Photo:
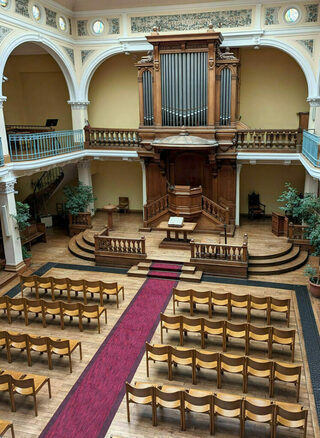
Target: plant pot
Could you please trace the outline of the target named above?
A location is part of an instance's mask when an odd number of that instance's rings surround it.
[[[310,292],[314,297],[319,298],[320,298],[320,284],[316,284],[311,281],[311,279],[309,279],[309,288]]]
[[[49,228],[53,226],[53,224],[52,215],[47,215],[49,216],[44,216],[40,218],[41,222],[41,223],[45,224],[46,228]]]
[[[26,259],[25,257],[24,262],[27,268],[30,268],[31,264],[31,259],[33,258],[29,257],[27,258]]]

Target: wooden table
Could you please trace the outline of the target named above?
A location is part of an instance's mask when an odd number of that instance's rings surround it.
[[[109,204],[105,206],[104,205],[103,210],[107,212],[108,216],[108,226],[109,230],[112,230],[113,224],[113,212],[118,208],[115,205]]]
[[[165,248],[186,249],[190,249],[190,240],[188,237],[188,233],[192,233],[196,227],[198,223],[185,222],[182,227],[176,227],[168,226],[168,222],[164,221],[159,224],[156,228],[156,230],[161,231],[167,231],[167,237],[160,242],[159,248]],[[174,237],[172,237],[171,233],[174,233]],[[182,237],[179,235],[182,234]]]

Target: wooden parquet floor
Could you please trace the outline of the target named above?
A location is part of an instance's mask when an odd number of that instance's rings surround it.
[[[125,286],[125,301],[120,300],[120,309],[116,308],[115,300],[111,299],[107,305],[108,317],[108,325],[102,324],[101,335],[97,333],[95,320],[86,325],[82,333],[78,330],[77,321],[67,322],[65,330],[61,330],[58,321],[48,320],[47,328],[43,329],[40,321],[33,321],[27,328],[22,317],[14,316],[12,326],[8,325],[6,317],[0,315],[1,329],[10,329],[35,334],[39,334],[81,340],[83,350],[83,359],[80,363],[78,350],[73,356],[73,373],[70,375],[67,358],[54,358],[53,370],[48,370],[46,356],[33,355],[33,366],[29,369],[24,353],[13,351],[13,363],[7,364],[5,351],[0,351],[0,368],[30,372],[51,377],[52,399],[48,399],[46,389],[42,390],[37,397],[39,416],[34,418],[33,401],[17,396],[17,413],[11,413],[7,394],[0,393],[0,418],[13,421],[17,438],[36,438],[43,429],[106,337],[143,283],[144,279],[109,273],[53,268],[45,274],[59,277],[84,278],[91,280],[116,281]],[[187,422],[187,431],[180,432],[178,413],[166,410],[159,414],[159,427],[153,428],[151,424],[151,414],[148,408],[132,407],[131,423],[127,424],[125,400],[123,400],[106,436],[137,437],[209,437],[208,417],[200,415],[189,415]],[[202,290],[211,289],[219,291],[231,291],[237,293],[268,294],[278,297],[291,296],[293,304],[290,317],[291,327],[297,328],[296,354],[295,361],[303,364],[300,403],[311,409],[308,424],[308,438],[320,436],[313,397],[297,305],[294,292],[287,290],[209,283],[186,283],[180,282],[178,287]],[[49,231],[47,244],[39,243],[32,247],[32,264],[30,273],[49,261],[53,262],[93,266],[93,264],[79,259],[71,255],[67,248],[69,237],[60,231]],[[147,248],[153,258],[172,260],[182,260],[188,254],[183,251],[159,250],[158,244],[163,237],[161,232],[141,233],[137,231],[142,217],[136,214],[121,215],[114,216],[114,228],[113,235],[135,236],[145,234],[147,239]],[[278,251],[286,245],[285,239],[272,236],[271,223],[260,223],[246,223],[237,230],[234,241],[241,242],[244,232],[249,233],[249,251],[266,253]],[[174,381],[167,382],[166,366],[162,364],[150,364],[150,381],[192,387],[190,370],[185,367],[174,368]],[[291,284],[308,284],[302,268],[294,272],[275,276],[250,278],[257,280]],[[237,421],[217,420],[216,437],[239,437],[239,426]],[[241,395],[241,377],[226,374],[221,392],[233,392]],[[201,371],[196,389],[216,390],[216,383],[215,373]],[[287,386],[278,383],[275,394],[276,398],[289,402],[295,400],[293,384]],[[248,395],[264,398],[268,398],[265,382],[251,380]],[[247,437],[252,438],[269,436],[268,427],[252,424],[247,429]],[[144,356],[132,380],[147,381]],[[286,361],[289,357],[287,350],[278,349],[273,358]],[[94,222],[94,227],[101,228],[106,222],[106,216],[99,213]],[[280,428],[277,437],[300,436],[295,432]],[[243,351],[234,340],[228,352],[242,355]],[[186,345],[198,347],[198,336],[188,336]],[[263,345],[260,349],[252,349],[251,354],[258,357],[266,357]],[[202,235],[198,233],[195,238],[219,241],[219,236],[211,235]],[[169,335],[163,340],[174,345],[178,345],[178,338],[173,334]],[[319,300],[312,299],[314,311],[319,324]],[[1,295],[11,289],[18,282],[16,279],[1,289]],[[209,340],[208,348],[221,351],[221,346]],[[160,343],[159,326],[152,339],[152,343]],[[254,317],[253,322],[264,325],[264,321]],[[172,304],[170,300],[166,313],[172,313]],[[277,324],[284,327],[281,316]],[[311,263],[316,264],[316,259],[311,258]],[[239,317],[238,321],[244,321],[244,317]],[[221,310],[220,317],[226,316]]]

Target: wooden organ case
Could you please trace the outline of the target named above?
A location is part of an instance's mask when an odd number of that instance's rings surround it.
[[[155,30],[147,39],[154,48],[136,64],[138,71],[140,124],[139,135],[144,146],[139,155],[144,161],[146,166],[147,196],[147,205],[168,195],[174,186],[189,186],[193,188],[201,187],[204,202],[210,201],[224,209],[228,209],[228,219],[230,224],[234,224],[236,189],[236,157],[234,141],[236,130],[238,91],[239,59],[228,48],[224,49],[219,48],[223,39],[222,35],[211,28],[208,32],[197,34],[161,35]],[[213,209],[206,204],[207,209]]]

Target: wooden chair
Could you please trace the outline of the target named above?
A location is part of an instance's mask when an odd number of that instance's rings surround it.
[[[278,426],[283,426],[289,428],[298,428],[303,430],[303,437],[306,438],[307,434],[307,426],[308,410],[302,408],[301,406],[284,403],[277,402],[275,409],[274,432],[274,438],[276,435],[276,430]]]
[[[8,296],[6,295],[4,295],[0,297],[0,310],[3,310],[6,315],[7,309],[7,302]]]
[[[11,430],[11,434],[12,438],[15,438],[15,435],[13,426],[12,422],[3,420],[0,420],[0,434],[1,438],[8,430]]]
[[[203,326],[201,344],[201,348],[205,348],[205,338],[209,335],[216,336],[220,336],[222,339],[222,345],[223,351],[226,351],[226,346],[225,325],[225,321],[221,320],[222,321],[213,321],[205,319],[203,321]]]
[[[179,303],[186,303],[189,305],[190,309],[190,314],[191,312],[191,298],[192,290],[179,290],[174,288],[173,291],[173,314],[175,314],[176,308],[176,302],[178,307],[179,305]]]
[[[9,363],[8,346],[8,342],[7,338],[8,334],[7,331],[0,331],[0,347],[2,347],[2,349],[6,348],[7,359]]]
[[[39,299],[39,289],[43,289],[45,293],[46,295],[49,289],[52,295],[52,281],[53,281],[52,277],[37,277],[36,284],[36,298]]]
[[[62,329],[63,323],[62,305],[62,301],[55,301],[51,302],[49,301],[41,300],[42,304],[43,323],[43,327],[46,327],[46,315],[51,315],[54,320],[57,315],[61,316],[60,317],[60,325]]]
[[[268,379],[269,385],[269,397],[273,396],[272,395],[273,379],[273,361],[264,360],[250,357],[247,357],[246,366],[246,370],[245,377],[246,375],[244,393],[248,393],[248,377],[251,376],[255,377]]]
[[[291,352],[291,359],[293,363],[294,361],[295,345],[295,330],[285,330],[279,329],[275,327],[272,327],[271,334],[271,338],[269,352],[269,358],[273,357],[272,356],[272,348],[273,344],[278,344],[283,346],[287,344],[290,348]]]
[[[118,307],[119,309],[119,295],[122,290],[122,298],[124,301],[124,287],[122,286],[119,287],[117,283],[116,282],[112,283],[106,283],[101,281],[100,283],[101,291],[101,296],[102,296],[100,304],[102,307],[103,303],[103,295],[104,295],[108,296],[107,297],[108,300],[110,296],[116,296],[117,309]]]
[[[29,339],[27,334],[20,334],[18,333],[16,334],[8,332],[7,337],[7,346],[8,362],[10,363],[12,362],[11,349],[12,348],[19,349],[22,353],[25,349],[27,356],[28,367],[29,366],[31,366],[31,358],[29,344]]]
[[[33,291],[33,287],[36,291],[36,283],[38,278],[39,277],[34,275],[32,276],[20,276],[20,284],[21,294],[22,298],[24,295],[24,291],[26,288],[30,288],[31,292]]]
[[[53,278],[52,283],[52,300],[55,300],[55,291],[58,291],[60,296],[62,295],[64,291],[67,292],[68,296],[68,300],[70,298],[68,292],[68,283],[69,279],[67,278]]]
[[[208,306],[208,314],[210,319],[212,316],[211,292],[212,291],[197,291],[193,290],[191,295],[190,312],[191,316],[193,316],[193,311],[197,304],[205,305]]]
[[[192,371],[192,381],[194,384],[195,378],[194,376],[195,372],[195,351],[194,349],[179,347],[172,347],[171,350],[170,372],[169,374],[172,379],[172,364],[176,367],[179,365],[187,366],[191,367]]]
[[[168,330],[172,330],[180,332],[179,333],[180,340],[180,344],[181,346],[183,342],[182,323],[182,316],[171,316],[160,313],[160,325],[161,339],[161,343],[163,343],[163,330],[165,329],[168,334]]]
[[[248,194],[248,215],[249,219],[253,219],[256,217],[264,217],[265,215],[265,204],[261,203],[260,200],[260,195],[253,192],[254,193]]]
[[[11,375],[5,373],[1,373],[0,376],[0,393],[3,392],[8,392],[10,400],[11,411],[14,412],[16,411],[15,402],[13,394],[12,378]]]
[[[200,371],[202,369],[201,368],[209,370],[215,370],[217,373],[217,386],[219,389],[220,385],[220,353],[207,351],[205,350],[195,350],[195,366],[196,370]],[[197,384],[197,376],[195,372],[194,375],[194,384]]]
[[[29,340],[29,344],[30,356],[31,358],[31,353],[32,351],[36,352],[40,354],[47,353],[48,355],[49,347],[49,338],[44,336],[40,336],[42,337],[32,335],[28,335]],[[48,359],[48,366],[50,370],[49,359],[48,357]]]
[[[213,420],[213,394],[205,391],[201,391],[193,389],[188,390],[183,392],[184,406],[186,411],[189,412],[208,414],[210,419],[210,433],[212,436],[214,431]]]
[[[155,387],[151,385],[144,387],[139,387],[131,385],[126,381],[126,393],[127,415],[127,421],[130,422],[130,405],[131,403],[151,406],[152,410],[152,423],[154,427],[156,425],[155,410],[156,412],[155,405]]]
[[[271,312],[273,311],[279,313],[285,313],[286,320],[287,324],[287,327],[289,327],[290,317],[290,299],[277,299],[273,297],[270,297],[268,310],[267,315],[267,324],[270,325],[271,321]]]
[[[68,356],[69,362],[70,373],[72,373],[72,362],[71,355],[74,350],[79,346],[80,360],[82,360],[82,351],[81,342],[76,340],[57,340],[50,338],[48,340],[48,355],[49,369],[53,369],[52,362],[52,354],[56,354],[60,356],[60,357],[64,356]]]
[[[67,289],[68,295],[68,302],[70,302],[71,296],[71,292],[74,292],[76,297],[78,297],[80,291],[83,295],[84,298],[85,293],[85,289],[84,280],[74,280],[68,279],[68,291]]]
[[[232,316],[232,314],[233,308],[244,309],[246,309],[246,316],[248,320],[248,314],[250,311],[250,303],[249,305],[250,299],[250,295],[246,294],[247,295],[239,295],[231,293],[230,296],[230,316],[229,320]]]
[[[35,314],[35,315],[37,318],[40,313],[43,321],[43,311],[42,300],[38,299],[34,300],[27,299],[26,301],[25,312],[25,321],[27,326],[29,323],[29,313]]]
[[[128,213],[129,207],[129,198],[127,197],[119,197],[119,204],[117,206],[118,211],[122,210],[126,213]]]
[[[80,331],[83,331],[82,321],[84,317],[88,319],[88,323],[92,319],[97,319],[98,327],[98,332],[100,335],[100,317],[104,312],[105,316],[105,322],[107,325],[107,312],[106,308],[96,305],[85,305],[81,303],[80,304],[80,318],[79,322],[80,326]]]
[[[269,400],[258,399],[246,397],[244,400],[244,409],[243,436],[245,436],[245,421],[252,421],[256,423],[269,423],[271,430],[270,434],[271,438],[273,438],[274,434],[274,430],[273,426],[275,405]]]
[[[171,380],[172,379],[171,374],[171,365],[170,367],[171,359],[171,346],[165,345],[152,345],[147,342],[146,343],[146,367],[147,377],[149,377],[149,362],[151,359],[154,363],[157,362],[165,362],[167,363],[168,375],[168,379]]]
[[[182,318],[182,334],[186,336],[188,335],[188,332],[195,333],[200,333],[202,336],[203,318],[191,318],[184,316]],[[183,344],[184,337],[182,335],[182,344],[180,345],[184,345]]]
[[[78,317],[78,324],[80,331],[82,327],[81,318],[81,311],[80,304],[82,303],[64,303],[61,305],[62,315],[62,320],[61,328],[63,329],[65,328],[64,323],[64,317],[67,316],[71,319],[69,320],[72,321],[74,317]]]
[[[225,325],[225,329],[226,347],[229,340],[229,338],[244,339],[245,341],[245,346],[247,342],[247,323],[231,323],[230,321],[226,321]]]
[[[14,311],[18,312],[21,316],[23,312],[24,314],[24,319],[25,317],[25,303],[26,299],[24,298],[13,298],[7,297],[7,315],[9,324],[13,323],[12,322],[12,317],[11,313]]]
[[[250,323],[251,321],[251,316],[252,310],[263,311],[267,312],[266,313],[266,319],[269,306],[269,297],[264,297],[251,295],[250,297],[249,304],[249,310],[247,314],[247,322]]]
[[[272,391],[271,395],[273,398],[274,390],[274,384],[277,380],[282,382],[289,383],[293,383],[296,387],[296,401],[299,401],[300,388],[301,376],[301,365],[294,365],[278,362],[274,362],[273,375],[273,380]]]
[[[161,387],[156,387],[155,390],[156,403],[155,406],[155,425],[157,425],[157,409],[158,407],[177,410],[180,412],[180,417],[181,431],[185,430],[185,415],[183,397],[183,392],[182,388],[172,387],[165,385]]]
[[[84,280],[84,304],[87,304],[88,298],[88,294],[90,294],[93,299],[94,295],[98,295],[99,299],[100,305],[103,306],[103,296],[101,290],[101,283],[98,279],[98,281],[90,281]]]
[[[242,376],[243,383],[242,384],[242,392],[245,392],[246,370],[246,357],[244,356],[238,356],[227,354],[221,354],[220,357],[220,385],[222,382],[222,376],[224,372],[227,372],[235,374],[241,374]]]
[[[265,326],[257,326],[250,324],[248,324],[247,338],[246,349],[245,354],[249,355],[250,349],[250,345],[251,341],[264,342],[268,343],[268,352],[270,348],[271,331],[271,327]]]
[[[36,396],[37,394],[45,384],[48,384],[48,388],[49,398],[51,398],[51,391],[50,380],[48,377],[38,376],[40,375],[27,374],[25,378],[19,379],[12,378],[12,383],[14,387],[14,394],[17,393],[24,396],[32,396],[34,400],[34,404],[35,416],[37,416],[38,412]]]
[[[217,293],[213,291],[212,290],[211,296],[212,306],[213,312],[215,306],[219,306],[226,307],[227,309],[227,319],[230,320],[231,318],[230,298],[230,293]]]
[[[240,437],[243,438],[243,432],[244,428],[243,426],[244,422],[243,409],[243,399],[239,396],[228,394],[216,393],[218,394],[214,394],[213,405],[214,410],[213,433],[215,428],[215,417],[220,416],[228,418],[238,418],[240,421]]]

